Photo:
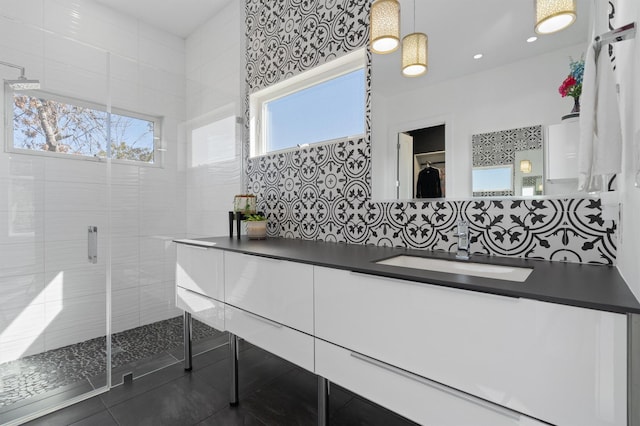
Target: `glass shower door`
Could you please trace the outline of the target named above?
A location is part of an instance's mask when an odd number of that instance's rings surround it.
[[[19,424],[29,419],[104,391],[109,385],[110,354],[109,207],[109,163],[96,145],[104,142],[108,132],[107,98],[108,88],[108,54],[53,31],[45,22],[44,10],[40,10],[42,24],[24,25],[23,16],[0,16],[0,26],[24,37],[12,41],[12,48],[0,43],[0,58],[26,65],[27,76],[40,82],[40,90],[14,88],[5,83],[1,110],[3,147],[0,155],[0,295],[0,424]],[[15,79],[16,72],[10,68],[0,70],[2,79]],[[44,9],[45,1],[33,7]]]

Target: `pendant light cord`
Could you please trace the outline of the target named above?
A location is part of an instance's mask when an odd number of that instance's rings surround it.
[[[413,31],[415,34],[415,30],[416,12],[416,0],[413,0]]]

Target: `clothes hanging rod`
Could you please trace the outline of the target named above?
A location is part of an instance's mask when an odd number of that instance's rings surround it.
[[[628,24],[603,34],[595,38],[596,45],[597,49],[604,45],[635,38],[636,32],[636,22],[632,22]]]

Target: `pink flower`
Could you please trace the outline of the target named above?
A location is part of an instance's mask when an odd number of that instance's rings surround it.
[[[576,80],[573,76],[569,75],[563,82],[559,88],[558,90],[562,97],[566,97],[569,93],[572,88],[577,84]]]

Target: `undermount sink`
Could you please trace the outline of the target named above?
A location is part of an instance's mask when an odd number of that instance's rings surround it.
[[[499,265],[485,264],[463,261],[446,260],[404,255],[399,255],[394,257],[374,262],[378,264],[425,270],[465,275],[520,282],[524,282],[532,271],[532,268],[524,268]]]

